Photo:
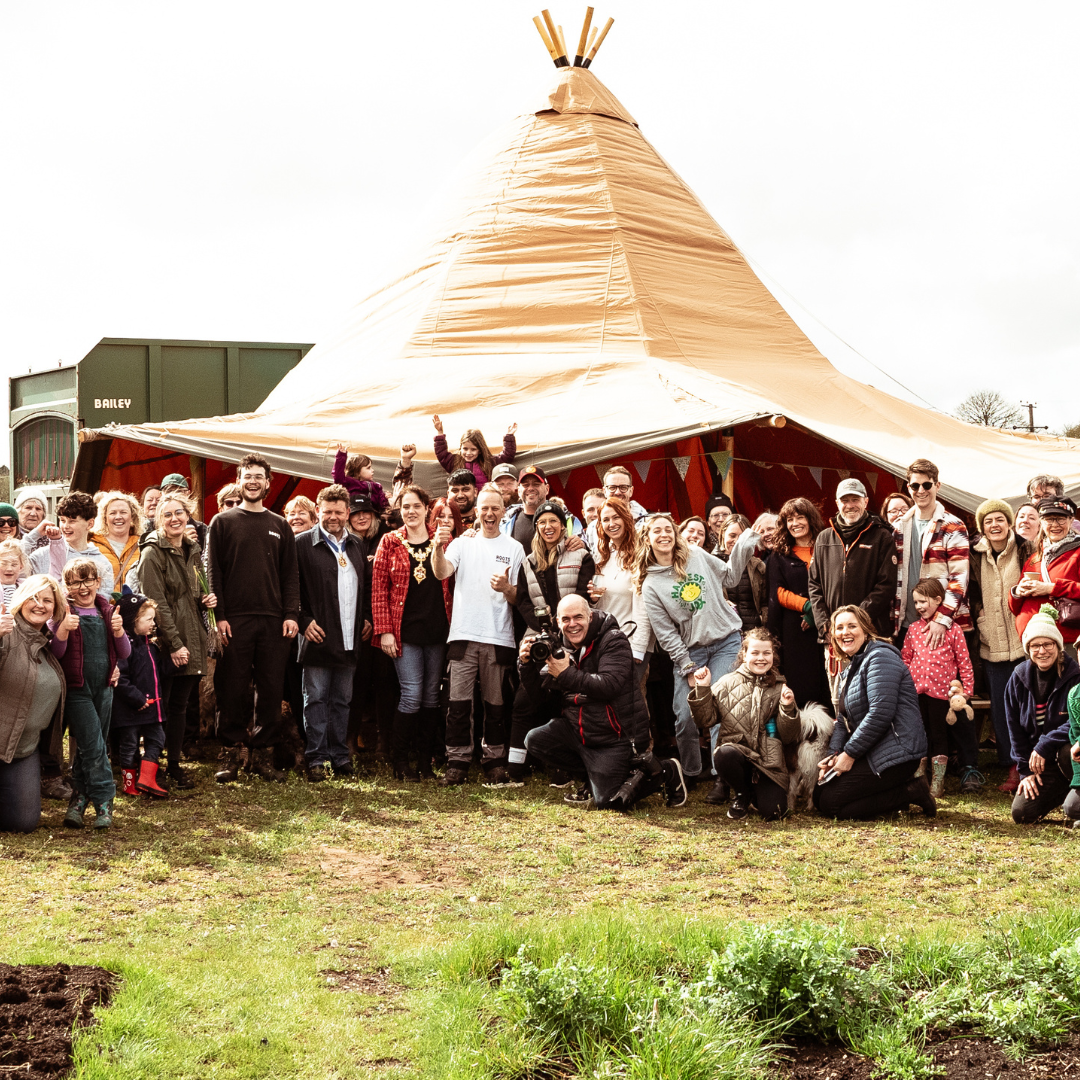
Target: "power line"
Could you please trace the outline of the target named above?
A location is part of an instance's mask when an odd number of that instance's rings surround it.
[[[740,245],[739,249],[750,264],[758,270],[761,275],[769,279],[776,288],[783,293],[812,319],[852,352],[908,393],[936,412],[942,411],[912,389],[908,387],[863,354],[832,329],[813,313],[775,278],[760,262],[751,256]]]

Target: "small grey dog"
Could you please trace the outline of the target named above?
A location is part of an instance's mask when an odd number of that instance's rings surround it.
[[[810,701],[800,712],[801,738],[795,750],[795,762],[789,773],[788,807],[791,812],[800,808],[800,802],[804,803],[803,809],[811,810],[813,793],[818,777],[818,762],[828,755],[828,748],[834,728],[834,721],[824,706]]]

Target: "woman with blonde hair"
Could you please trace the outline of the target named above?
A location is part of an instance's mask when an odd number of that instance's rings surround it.
[[[695,688],[694,672],[707,667],[715,681],[733,669],[741,644],[741,621],[726,600],[724,590],[737,585],[760,538],[752,529],[742,532],[725,562],[710,555],[703,548],[689,546],[679,534],[675,520],[669,513],[658,513],[645,520],[645,532],[638,553],[634,571],[635,588],[642,597],[656,641],[670,655],[675,672],[674,713],[679,756],[688,787],[694,786],[703,767],[698,732],[690,711],[689,694]]]
[[[186,789],[195,783],[182,769],[180,764],[184,740],[189,699],[208,670],[208,634],[203,622],[203,610],[216,607],[216,597],[203,591],[202,548],[190,538],[188,526],[193,510],[191,501],[174,491],[162,497],[156,509],[156,529],[145,538],[138,570],[141,591],[157,605],[157,640],[162,653],[171,655],[173,674],[161,689],[166,702],[166,730],[167,776],[176,787]]]
[[[308,531],[316,526],[318,522],[318,512],[314,503],[307,496],[299,495],[292,499],[285,505],[283,514],[295,535]]]
[[[41,809],[41,770],[39,748],[47,749],[55,760],[62,760],[62,733],[66,683],[62,667],[49,648],[48,620],[66,618],[68,610],[64,595],[56,580],[47,575],[34,575],[23,581],[15,591],[9,607],[0,606],[0,832],[31,832],[39,826]]]
[[[114,589],[119,591],[125,583],[135,592],[138,588],[136,568],[140,557],[139,541],[144,529],[142,508],[134,496],[122,491],[114,490],[103,494],[97,501],[98,512],[89,541],[108,561],[112,569]]]

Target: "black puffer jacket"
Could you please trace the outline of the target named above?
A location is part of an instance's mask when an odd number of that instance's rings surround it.
[[[586,746],[595,748],[614,745],[624,738],[630,740],[637,752],[644,752],[648,748],[649,732],[648,714],[639,687],[630,643],[612,615],[594,610],[586,637],[579,648],[584,650],[579,661],[575,659],[577,651],[565,643],[571,666],[556,679],[543,672],[543,665],[518,661],[522,684],[530,695],[537,696],[540,690],[560,693],[562,697],[561,716],[572,724]]]

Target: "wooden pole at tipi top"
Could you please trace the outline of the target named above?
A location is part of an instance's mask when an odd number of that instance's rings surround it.
[[[540,16],[534,16],[532,20],[556,68],[570,66],[563,27],[555,23],[548,9],[543,9]],[[592,23],[594,7],[587,8],[574,60],[572,66],[588,68],[591,64],[614,22],[614,18],[609,18],[601,32],[597,35],[597,29]]]

